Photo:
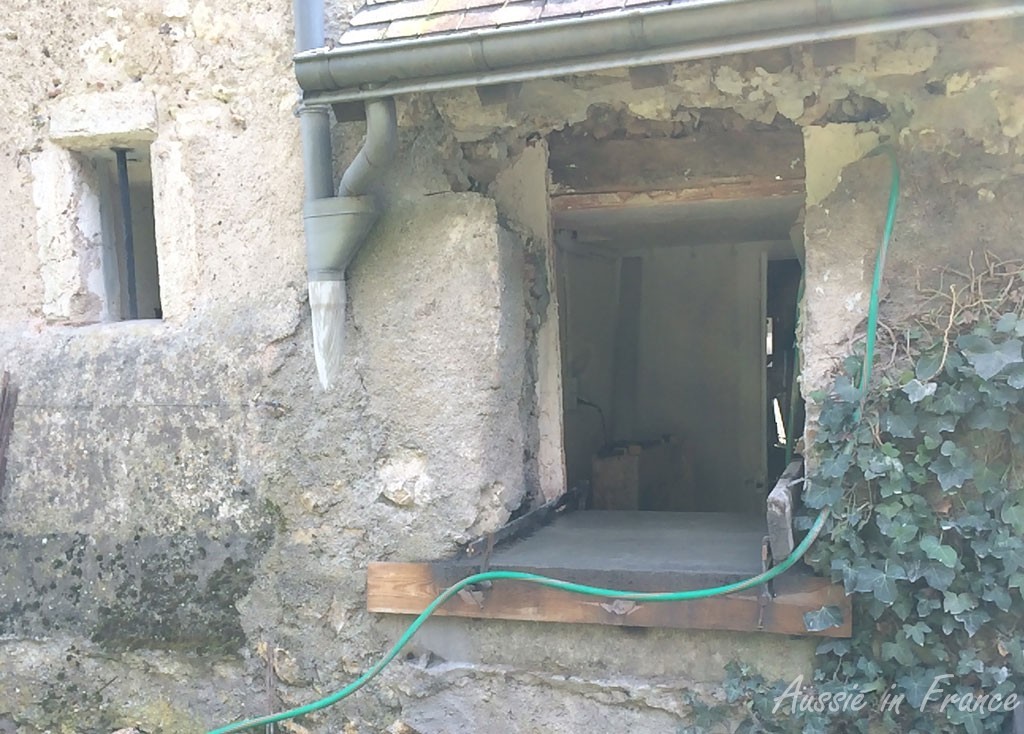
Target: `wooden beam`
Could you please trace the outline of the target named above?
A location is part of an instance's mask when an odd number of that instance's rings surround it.
[[[803,142],[799,132],[762,131],[758,132],[724,132],[679,138],[598,140],[585,136],[555,136],[550,143],[549,165],[552,173],[552,194],[577,193],[630,192],[692,188],[696,182],[744,178],[773,181],[802,181],[805,176]]]
[[[683,602],[632,602],[579,595],[526,582],[496,580],[490,588],[453,597],[434,613],[443,616],[547,622],[604,624],[617,626],[744,631],[762,631],[781,634],[810,635],[805,629],[803,615],[829,605],[839,606],[844,620],[841,626],[813,634],[830,637],[848,637],[852,634],[850,601],[841,587],[821,578],[791,570],[774,582],[775,598],[766,597],[763,589],[755,589],[726,596]],[[455,576],[464,577],[474,571],[464,567],[455,574],[451,564],[381,562],[369,564],[367,610],[380,613],[418,614],[450,584]],[[642,588],[643,573],[633,573]],[[583,582],[584,574],[571,580]]]
[[[728,201],[788,197],[804,197],[804,181],[753,179],[749,178],[699,182],[695,187],[672,190],[655,190],[643,192],[618,191],[612,192],[555,195],[551,197],[551,210],[557,212],[566,212],[597,209],[623,209],[711,201]]]

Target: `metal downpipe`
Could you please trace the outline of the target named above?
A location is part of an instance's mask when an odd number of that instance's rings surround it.
[[[397,125],[394,102],[390,99],[366,100],[367,132],[364,145],[342,177],[339,196],[335,196],[329,110],[326,105],[305,107],[299,111],[305,188],[304,219],[307,258],[308,288],[315,358],[319,380],[325,390],[331,388],[340,372],[343,356],[346,307],[345,271],[362,245],[379,215],[375,202],[367,194],[373,182],[393,158],[397,145]],[[324,0],[295,0],[294,7],[297,53],[322,47],[324,39]]]
[[[366,139],[353,162],[345,172],[339,186],[341,197],[307,200],[303,211],[307,246],[308,292],[311,311],[314,352],[319,379],[324,390],[331,388],[340,372],[344,354],[346,303],[345,273],[379,217],[379,211],[373,197],[368,194],[371,185],[393,158],[397,145],[397,128],[395,107],[392,99],[366,101],[367,128]]]

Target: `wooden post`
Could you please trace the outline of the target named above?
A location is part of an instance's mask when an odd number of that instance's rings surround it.
[[[803,459],[796,459],[789,464],[767,498],[767,523],[772,556],[776,564],[793,552],[795,545],[792,526],[793,510],[803,474]]]

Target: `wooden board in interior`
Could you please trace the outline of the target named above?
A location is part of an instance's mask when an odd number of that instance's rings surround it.
[[[660,440],[617,447],[594,456],[591,466],[592,510],[642,510],[675,512],[697,510],[693,473],[693,460],[685,443],[671,435]]]

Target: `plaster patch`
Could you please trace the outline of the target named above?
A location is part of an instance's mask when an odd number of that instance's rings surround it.
[[[714,86],[723,93],[733,95],[741,95],[746,85],[745,80],[739,72],[731,67],[727,66],[721,66],[715,73],[713,79]]]
[[[877,132],[866,130],[855,124],[833,124],[820,127],[809,127],[804,129],[804,136],[806,156],[806,182],[807,204],[813,206],[821,203],[833,192],[841,179],[842,170],[848,165],[862,158],[879,144],[879,137]]]
[[[911,75],[923,72],[931,67],[939,53],[938,39],[932,34],[923,30],[916,30],[903,35],[865,36],[857,40],[857,58],[871,76]]]
[[[1024,131],[1024,99],[1015,91],[1008,93],[1000,90],[992,94],[994,100],[1001,128],[1004,135],[1011,138],[1019,138]]]

